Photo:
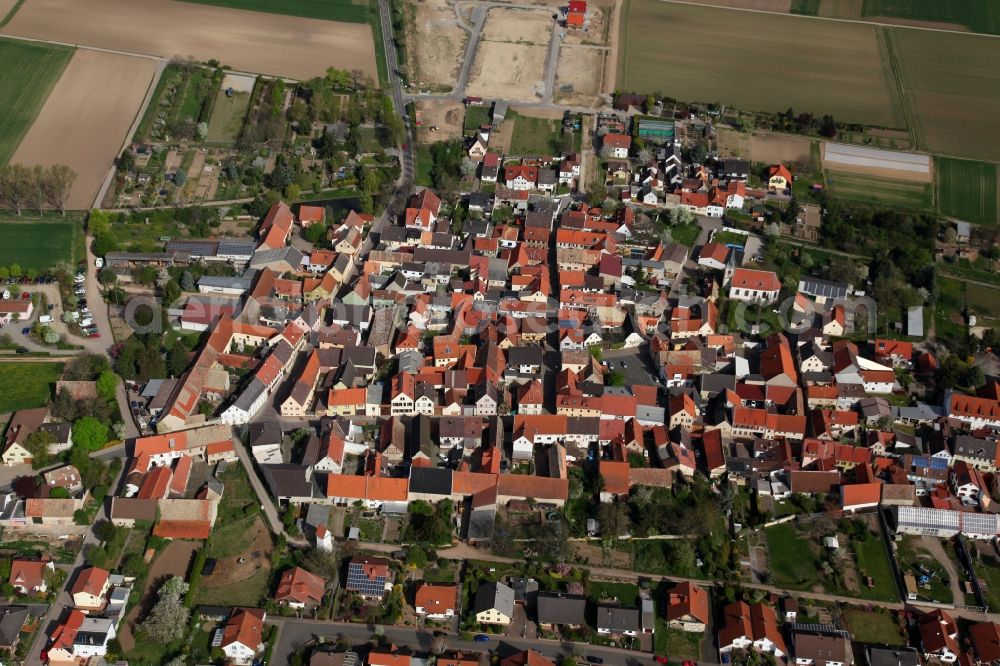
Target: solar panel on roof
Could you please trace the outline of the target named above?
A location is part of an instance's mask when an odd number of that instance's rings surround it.
[[[928,457],[924,456],[914,456],[912,460],[914,467],[929,467],[929,461]]]
[[[169,249],[175,251],[184,251],[188,252],[193,256],[210,256],[214,254],[217,246],[214,242],[196,241],[171,241],[168,245]]]
[[[348,573],[347,588],[353,591],[357,591],[366,596],[380,596],[384,593],[386,580],[384,576],[378,576],[373,579],[368,577],[364,572],[364,567],[361,565],[350,565]]]
[[[949,468],[948,460],[941,458],[933,458],[933,456],[930,460],[930,466],[932,470],[943,470]]]

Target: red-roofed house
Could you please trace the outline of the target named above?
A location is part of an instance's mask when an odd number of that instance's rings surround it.
[[[992,622],[973,624],[968,631],[977,664],[985,665],[1000,663],[1000,625]]]
[[[586,0],[571,0],[568,6],[566,23],[567,27],[580,28],[584,27],[587,4]]]
[[[709,620],[709,609],[707,591],[698,585],[690,582],[683,582],[674,586],[668,593],[666,613],[667,625],[672,628],[690,632],[703,633]]]
[[[311,573],[300,567],[295,567],[282,573],[274,596],[276,603],[293,608],[300,609],[317,605],[322,601],[325,591],[326,581],[322,578]]]
[[[771,302],[777,298],[781,288],[780,280],[774,272],[749,269],[737,268],[733,273],[729,288],[729,297],[733,299],[754,302]]]
[[[299,222],[304,229],[313,224],[322,224],[325,220],[325,207],[319,206],[301,205],[299,209]]]
[[[519,191],[534,189],[538,181],[538,174],[539,170],[537,166],[505,165],[503,171],[503,175],[506,186],[512,190]]]
[[[47,590],[46,572],[54,571],[54,566],[51,560],[37,560],[13,559],[11,566],[11,572],[9,578],[9,582],[17,593],[24,595],[37,594],[44,594]]]
[[[921,641],[921,645],[925,660],[935,657],[943,663],[954,663],[958,658],[960,650],[957,639],[958,629],[954,618],[940,609],[936,609],[921,616],[918,620],[918,624]]]
[[[769,605],[761,604],[750,605],[741,601],[728,605],[724,610],[724,622],[718,633],[718,642],[720,654],[727,654],[734,649],[751,649],[781,657],[787,654],[787,649],[778,626],[774,611]]]
[[[950,398],[948,416],[968,424],[972,430],[988,426],[1000,427],[1000,402],[992,399],[968,396],[955,393]]]
[[[768,189],[777,192],[782,192],[791,187],[793,178],[788,168],[781,164],[769,166],[768,175]]]
[[[109,587],[110,574],[107,570],[95,567],[90,567],[81,571],[70,591],[74,606],[79,609],[87,611],[100,610],[104,605],[104,597]]]
[[[878,482],[871,483],[861,483],[841,486],[841,501],[842,509],[846,512],[850,512],[873,508],[879,505],[881,498],[881,493],[882,483]]]
[[[705,244],[701,249],[698,260],[698,264],[712,269],[721,270],[725,269],[730,250],[728,246],[718,243],[711,242]]]
[[[912,362],[913,356],[913,345],[909,342],[885,339],[875,339],[874,346],[875,360],[881,363],[888,363],[894,366],[900,365],[907,366]]]
[[[244,666],[251,664],[258,653],[263,647],[263,624],[266,614],[263,609],[241,608],[234,610],[223,630],[222,642],[219,646],[226,656],[232,663]]]
[[[416,613],[435,620],[449,619],[454,616],[457,596],[457,587],[453,585],[432,585],[424,583],[420,585],[415,594],[414,608]]]
[[[631,137],[624,134],[618,134],[610,133],[603,136],[602,151],[605,157],[617,159],[628,159],[631,143]]]

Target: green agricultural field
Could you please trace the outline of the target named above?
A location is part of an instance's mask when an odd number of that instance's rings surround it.
[[[42,272],[60,262],[74,263],[77,259],[76,254],[79,250],[77,240],[82,234],[80,221],[31,221],[17,222],[0,220],[0,266],[9,267],[15,263],[25,270],[31,269]]]
[[[893,645],[906,645],[906,641],[903,637],[899,626],[888,611],[877,610],[869,611],[852,607],[843,612],[853,639],[865,643]]]
[[[947,158],[937,158],[936,165],[939,209],[942,214],[971,222],[985,224],[998,224],[998,173],[996,165],[987,163]]]
[[[870,18],[884,17],[958,25],[967,28],[971,31],[990,34],[1000,34],[1000,4],[993,0],[863,0],[862,17]]]
[[[791,524],[783,523],[766,528],[765,532],[768,549],[769,568],[773,574],[775,584],[792,589],[804,589],[817,582],[820,577],[812,542],[799,535]]]
[[[937,278],[938,295],[938,308],[943,312],[950,313],[950,316],[959,316],[964,307],[968,307],[970,312],[977,317],[977,323],[981,325],[994,326],[1000,324],[1000,287],[994,288],[968,283],[942,276]]]
[[[42,407],[50,400],[55,382],[61,377],[63,367],[62,363],[28,362],[0,362],[0,414],[23,409]]]
[[[42,107],[51,90],[59,78],[74,52],[72,48],[0,38],[0,165],[5,164],[10,158]]]
[[[887,30],[892,42],[896,71],[909,106],[914,110],[919,147],[932,153],[988,160],[1000,160],[1000,123],[996,112],[1000,99],[1000,39],[975,35],[900,28]]]
[[[367,2],[356,3],[351,0],[186,0],[192,2],[229,8],[255,11],[310,18],[357,23],[367,23],[369,19],[369,6]]]
[[[512,133],[510,155],[541,155],[558,153],[558,144],[561,140],[561,124],[556,120],[526,116],[513,112],[509,112],[505,122],[514,122],[514,127]]]
[[[622,32],[630,37],[621,41],[617,87],[624,90],[662,93],[678,99],[729,104],[749,110],[783,111],[789,107],[818,114],[830,114],[840,121],[873,123],[891,127],[905,126],[890,69],[882,68],[883,56],[877,28],[873,26],[660,2],[656,0],[625,0]],[[738,63],[757,63],[755,75],[737,76]],[[665,35],[669,35],[669,48],[664,48]]]
[[[896,207],[930,210],[933,206],[933,189],[931,183],[924,183],[827,170],[825,173],[826,185],[830,193],[837,197]]]
[[[250,105],[251,94],[246,92],[234,92],[231,96],[227,96],[225,91],[220,88],[217,94],[208,127],[207,140],[213,142],[235,142],[239,136]]]

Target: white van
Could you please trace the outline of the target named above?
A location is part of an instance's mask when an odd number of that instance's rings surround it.
[[[98,256],[95,260],[95,268],[100,269],[104,267],[104,259]]]
[[[53,320],[52,316],[45,314],[46,315],[42,315],[38,318],[39,323],[46,324],[51,323]]]
[[[80,327],[82,328],[86,328],[92,325],[92,319],[88,317],[83,319],[79,322]]]

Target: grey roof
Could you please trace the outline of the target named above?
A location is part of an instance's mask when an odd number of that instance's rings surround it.
[[[161,379],[150,379],[143,388],[140,394],[143,398],[151,399],[156,396],[163,384],[167,380]]]
[[[452,494],[452,470],[445,468],[421,467],[411,467],[410,471],[409,492],[413,493],[439,495],[446,497]]]
[[[495,609],[508,617],[512,617],[514,610],[514,590],[505,584],[497,582],[481,584],[477,589],[474,604],[474,609],[476,613],[491,609]]]
[[[19,633],[29,616],[29,609],[25,606],[3,606],[0,610],[0,646],[13,646],[18,640]]]
[[[920,666],[921,660],[916,650],[912,648],[900,647],[869,647],[866,653],[869,666]]]
[[[836,299],[846,299],[848,295],[848,285],[843,283],[814,278],[804,278],[799,281],[798,291],[807,295],[821,297]]]
[[[537,621],[542,624],[565,625],[585,625],[586,597],[579,595],[572,595],[547,592],[540,592],[537,597]]]
[[[604,604],[597,604],[597,629],[604,629],[616,633],[627,631],[639,632],[640,628],[640,612],[638,608]]]
[[[991,463],[995,460],[997,448],[997,442],[990,440],[977,438],[966,435],[960,435],[955,438],[953,448],[953,455],[967,458],[982,459]]]
[[[258,398],[267,391],[267,387],[258,377],[253,377],[242,392],[231,405],[245,412],[249,412],[251,407]]]
[[[925,403],[919,403],[915,406],[895,407],[892,408],[894,418],[899,419],[932,421],[944,415],[945,411],[942,406],[932,406]]]
[[[330,506],[314,503],[310,503],[306,514],[305,523],[315,528],[321,526],[325,527],[328,525],[330,510]]]
[[[256,251],[250,261],[250,266],[255,268],[265,266],[271,263],[284,261],[293,267],[297,267],[301,265],[303,257],[302,253],[294,247],[281,248]]]
[[[216,276],[204,275],[198,281],[198,287],[205,287],[235,289],[240,289],[247,292],[252,287],[252,281],[250,278],[240,277]]]
[[[472,541],[487,539],[492,537],[495,527],[496,505],[492,504],[487,506],[474,508],[471,513],[468,527],[467,538]]]
[[[280,444],[282,441],[282,433],[279,421],[272,421],[252,422],[248,428],[247,442],[250,447],[269,444]]]
[[[923,306],[913,306],[907,310],[907,322],[906,331],[907,335],[915,337],[924,337],[923,322]]]
[[[314,484],[307,476],[307,467],[293,464],[280,464],[276,465],[261,465],[263,475],[272,493],[276,498],[291,497],[310,497],[314,495],[313,488]]]

